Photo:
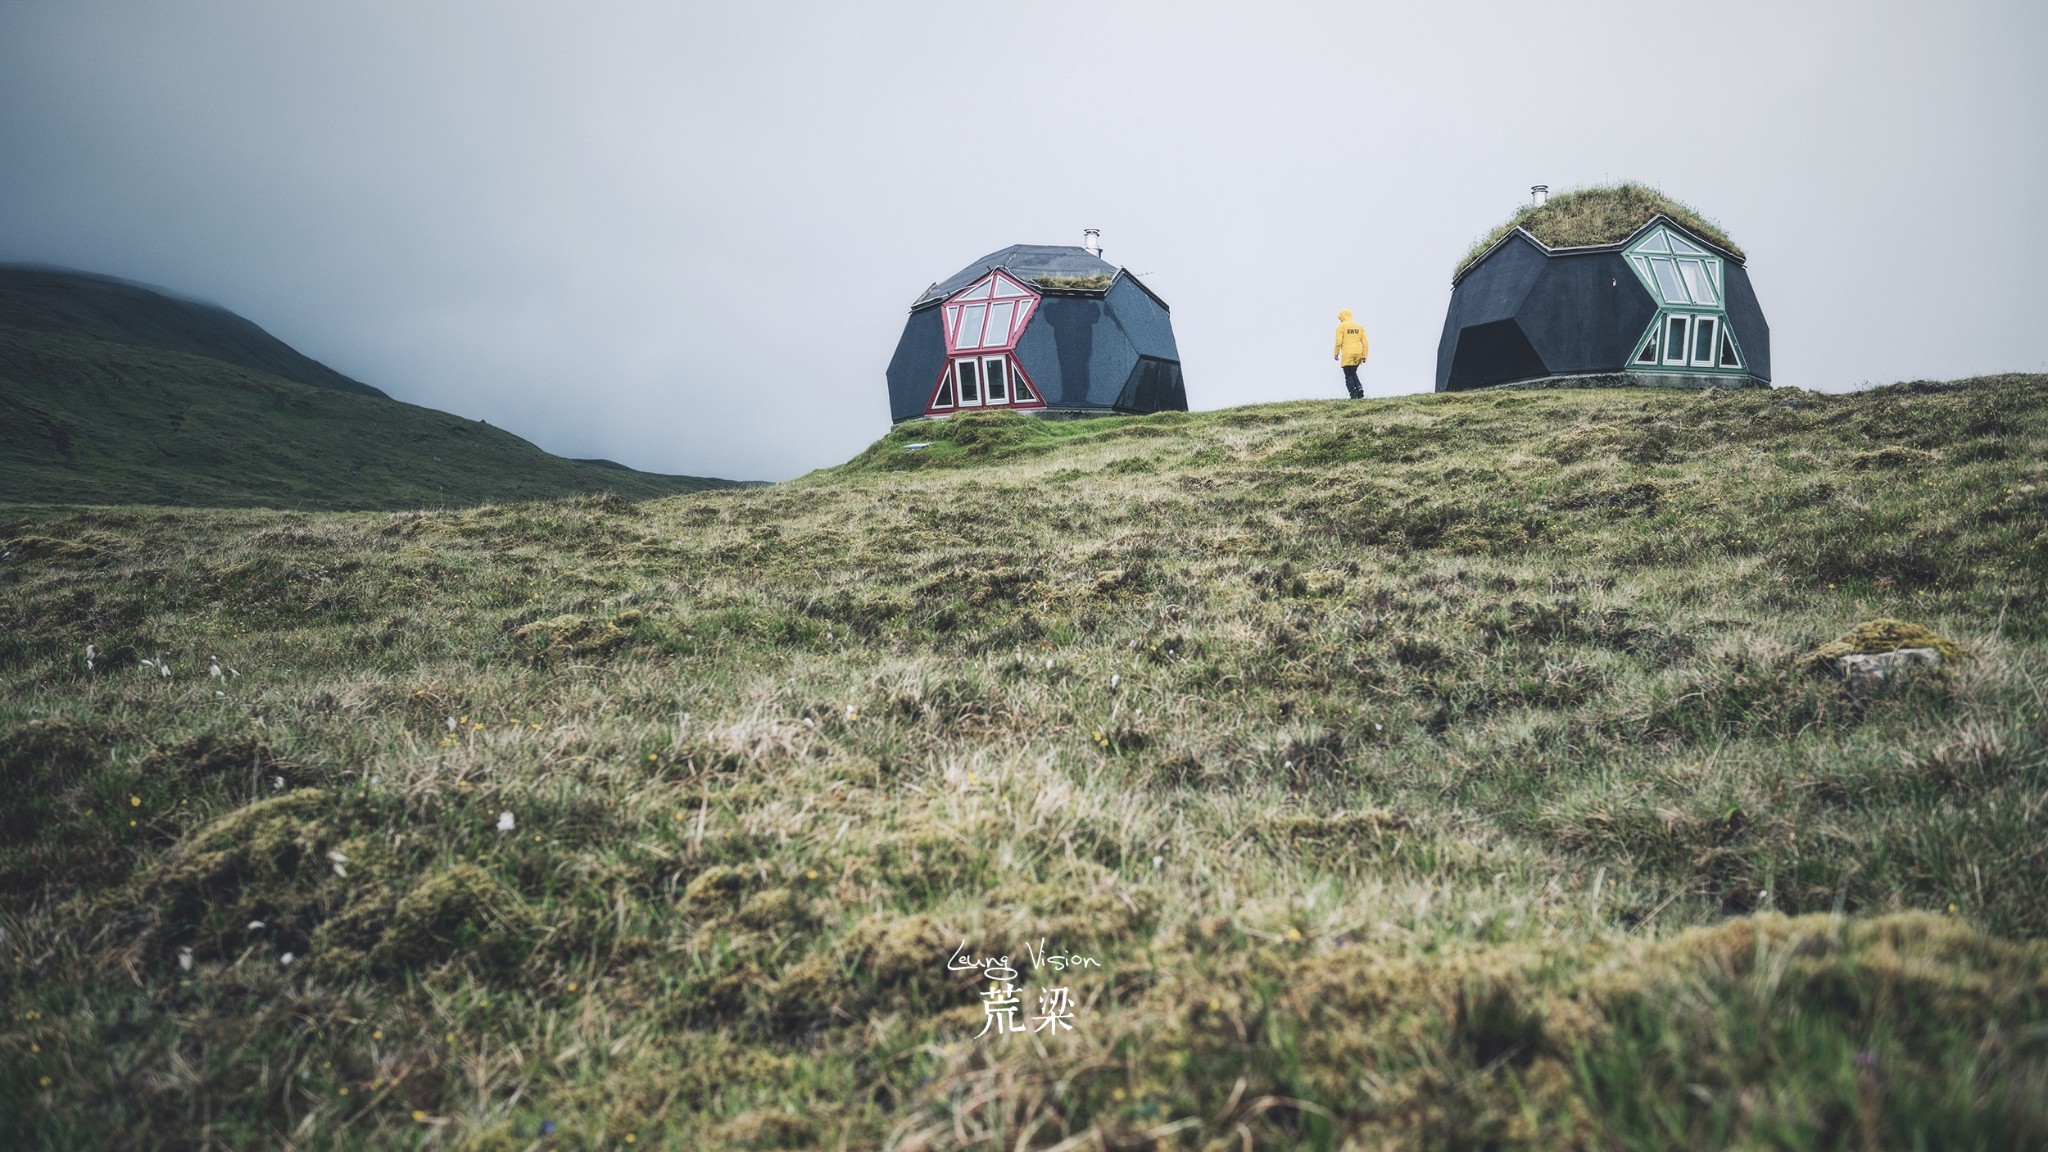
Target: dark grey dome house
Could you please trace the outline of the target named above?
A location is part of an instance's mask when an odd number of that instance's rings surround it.
[[[1769,386],[1769,329],[1750,283],[1743,254],[1720,230],[1683,205],[1638,184],[1542,195],[1470,251],[1454,275],[1452,297],[1438,349],[1435,390],[1441,392],[1504,386],[1648,385],[1674,387]]]
[[[947,279],[931,286],[915,301],[887,372],[892,422],[994,409],[1061,415],[1186,411],[1186,396],[1168,306],[1129,272],[1102,260],[1094,229],[1087,232],[1087,246],[1012,245],[984,257]]]

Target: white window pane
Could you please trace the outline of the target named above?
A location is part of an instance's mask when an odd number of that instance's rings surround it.
[[[1711,284],[1718,300],[1722,293],[1722,273],[1721,262],[1717,259],[1710,258],[1703,261],[1706,267]]]
[[[980,347],[982,342],[982,329],[987,306],[979,303],[962,307],[962,316],[956,336],[955,347],[963,349]]]
[[[1708,278],[1704,265],[1699,260],[1683,260],[1678,263],[1688,289],[1694,302],[1703,305],[1718,305],[1719,301]]]
[[[1640,256],[1631,255],[1627,257],[1640,276],[1647,280],[1651,278],[1651,273],[1646,259]]]
[[[1635,358],[1635,363],[1650,364],[1656,364],[1658,357],[1658,347],[1657,334],[1654,329],[1650,336],[1644,343]]]
[[[1017,305],[1014,301],[1003,301],[990,304],[986,326],[985,346],[1001,346],[1007,344],[1012,317]]]
[[[1033,402],[1037,399],[1027,380],[1020,375],[1013,377],[1015,400],[1020,403],[1026,403]]]
[[[953,382],[950,370],[942,379],[932,404],[933,409],[953,407]]]
[[[1636,251],[1646,253],[1668,253],[1670,249],[1667,240],[1667,233],[1660,229],[1654,232],[1637,247]]]
[[[1716,349],[1717,323],[1714,317],[1701,316],[1694,319],[1692,363],[1697,366],[1711,366],[1714,362]]]
[[[1007,377],[1004,360],[999,359],[991,359],[984,362],[984,379],[987,401],[992,404],[997,403],[1006,403],[1008,398]]]
[[[1691,302],[1681,283],[1674,261],[1664,258],[1654,258],[1649,261],[1665,304],[1685,304]]]
[[[1010,340],[1012,344],[1019,340],[1031,316],[1030,301],[1019,301],[1010,335]]]
[[[965,300],[988,299],[992,290],[991,281],[985,280],[968,288],[960,294],[959,299]]]
[[[977,364],[974,360],[957,361],[955,366],[959,403],[963,405],[979,405],[980,399]]]
[[[1735,368],[1741,368],[1741,362],[1733,344],[1731,335],[1724,329],[1721,335],[1721,346],[1719,363],[1722,367]]]
[[[994,294],[999,297],[1015,297],[1029,294],[1027,290],[1005,277],[998,277],[995,283]]]
[[[1684,255],[1703,256],[1707,254],[1704,250],[1681,237],[1674,234],[1670,236],[1671,250],[1675,253]]]

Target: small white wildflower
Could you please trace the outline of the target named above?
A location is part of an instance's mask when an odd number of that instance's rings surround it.
[[[147,658],[138,660],[138,666],[145,667],[155,667],[155,662]]]
[[[193,959],[191,949],[187,947],[180,947],[178,954],[178,963],[181,970],[188,972],[192,969]]]
[[[1120,682],[1120,674],[1113,674],[1110,681],[1110,688],[1113,690],[1119,686]]]
[[[448,732],[452,733],[456,731],[457,727],[457,720],[452,716],[446,717],[445,725]]]
[[[216,690],[216,697],[224,698],[226,694],[222,691]]]
[[[284,967],[288,967],[295,961],[295,954],[291,952],[284,952],[280,958],[280,964]]]
[[[1050,671],[1054,666],[1054,660],[1048,657],[1045,661],[1045,668]]]
[[[90,660],[96,656],[96,647],[92,644],[88,644],[85,651],[86,657]]]
[[[224,675],[221,667],[216,658],[210,658],[209,677],[215,679],[224,679]]]
[[[1155,869],[1163,867],[1163,856],[1154,855],[1152,862]]]
[[[1374,731],[1382,731],[1382,725],[1376,722],[1374,725]]]
[[[1294,762],[1290,759],[1286,760],[1283,760],[1283,765],[1285,769],[1291,770],[1294,766]]]
[[[160,673],[163,678],[169,678],[171,674],[167,664],[159,659],[157,666]]]
[[[274,791],[281,791],[285,783],[283,776],[273,776],[273,787]]]
[[[247,931],[253,932],[263,930],[266,926],[262,920],[251,920],[247,927]]]
[[[857,715],[856,707],[848,704],[846,711],[846,719],[850,721],[856,719]]]
[[[238,678],[240,674],[237,670],[230,666],[227,671],[230,676]]]
[[[516,818],[510,810],[499,812],[496,828],[501,832],[509,832],[516,829]]]
[[[814,728],[815,725],[811,718],[805,716],[802,720],[803,725],[807,728]]]
[[[339,877],[347,877],[345,866],[348,858],[339,851],[330,851],[327,855],[335,874]]]

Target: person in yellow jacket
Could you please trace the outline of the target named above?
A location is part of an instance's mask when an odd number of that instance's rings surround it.
[[[1334,358],[1341,363],[1346,387],[1352,399],[1364,398],[1357,368],[1368,359],[1368,342],[1364,328],[1353,320],[1353,314],[1349,309],[1338,312],[1339,323],[1336,329]]]

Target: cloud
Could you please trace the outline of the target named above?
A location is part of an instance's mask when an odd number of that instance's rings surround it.
[[[1338,307],[1354,308],[1372,333],[1371,391],[1429,388],[1452,264],[1470,240],[1510,212],[1530,185],[1645,179],[1715,215],[1745,247],[1772,328],[1779,382],[1829,389],[1905,377],[2048,367],[2036,342],[2048,240],[2019,225],[2048,174],[2039,121],[2048,84],[2024,56],[2048,28],[2038,6],[1726,6],[1703,28],[1699,10],[1614,4],[1441,6],[933,5],[694,6],[66,4],[0,6],[0,259],[33,259],[137,278],[224,303],[320,360],[404,399],[490,420],[556,451],[662,471],[777,479],[843,460],[887,427],[883,373],[913,296],[983,253],[1013,242],[1078,242],[1082,227],[1102,227],[1109,257],[1143,275],[1170,302],[1196,407],[1343,393],[1324,348]]]

